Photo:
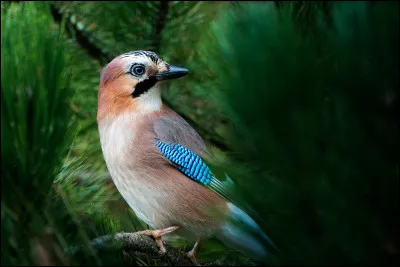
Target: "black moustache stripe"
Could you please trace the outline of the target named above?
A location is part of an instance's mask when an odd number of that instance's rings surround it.
[[[149,78],[143,81],[138,83],[135,88],[132,94],[132,97],[136,98],[145,93],[157,83],[157,78],[154,76],[150,76]]]

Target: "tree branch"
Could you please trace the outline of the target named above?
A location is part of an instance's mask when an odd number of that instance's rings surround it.
[[[138,233],[126,233],[122,232],[114,235],[108,235],[96,238],[92,242],[92,246],[99,252],[112,250],[122,252],[124,265],[135,265],[139,262],[157,262],[157,265],[166,266],[195,266],[187,256],[185,250],[166,245],[167,252],[164,254],[160,254],[158,247],[152,238]],[[79,250],[76,249],[72,250],[72,254],[76,254]]]
[[[162,30],[164,29],[168,14],[169,8],[169,2],[167,1],[160,1],[160,5],[158,11],[158,17],[155,26],[153,36],[153,41],[155,52],[159,53],[160,51],[160,47],[162,39]]]
[[[83,49],[93,58],[98,61],[102,65],[106,63],[106,61],[111,60],[111,57],[104,52],[98,47],[90,41],[84,33],[78,29],[77,25],[76,25],[69,20],[70,16],[66,16],[66,25],[65,27],[67,32],[70,36],[75,38],[75,39],[82,49]],[[63,15],[57,7],[53,4],[51,4],[51,11],[54,21],[60,24],[62,20]],[[70,31],[72,27],[73,31]]]

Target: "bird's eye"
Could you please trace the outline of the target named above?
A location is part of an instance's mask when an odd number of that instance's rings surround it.
[[[131,70],[132,74],[137,75],[143,75],[145,72],[145,67],[140,65],[135,65],[133,66],[132,66]]]

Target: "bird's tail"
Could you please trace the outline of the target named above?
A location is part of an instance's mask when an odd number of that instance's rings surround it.
[[[227,246],[237,250],[252,257],[256,260],[266,263],[274,265],[276,264],[276,259],[268,250],[268,246],[277,249],[271,239],[264,233],[253,219],[249,215],[232,203],[228,203],[228,206],[230,213],[229,219],[227,221],[222,227],[217,237]]]

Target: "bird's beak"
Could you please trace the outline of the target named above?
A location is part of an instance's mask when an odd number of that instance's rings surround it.
[[[190,72],[185,68],[174,66],[169,66],[169,70],[165,72],[161,72],[154,75],[157,79],[159,81],[173,79],[179,78],[184,76],[188,74]]]

